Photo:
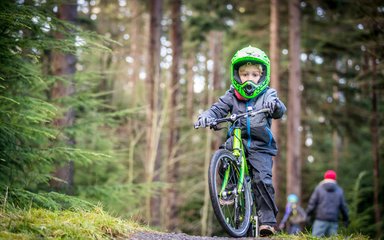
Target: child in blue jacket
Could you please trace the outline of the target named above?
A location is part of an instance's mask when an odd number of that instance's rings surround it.
[[[290,234],[297,234],[301,232],[302,230],[303,225],[306,221],[306,214],[305,210],[301,207],[299,205],[298,200],[299,200],[296,194],[289,194],[287,198],[287,204],[285,209],[285,213],[282,220],[281,221],[279,227],[281,230],[286,229],[289,235]]]

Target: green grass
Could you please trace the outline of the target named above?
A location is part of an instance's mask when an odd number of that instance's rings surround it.
[[[134,222],[114,217],[105,212],[99,207],[95,207],[90,210],[60,210],[54,211],[45,209],[33,208],[26,210],[11,208],[13,209],[0,210],[0,239],[24,240],[29,239],[129,239],[129,236],[136,232],[156,232],[157,235],[162,233],[146,227],[144,227]],[[281,232],[270,239],[314,240],[318,239],[307,232],[296,235],[288,235]],[[366,240],[370,238],[359,234],[341,234],[328,238],[322,238],[322,239],[342,240],[346,239],[351,240]]]
[[[109,215],[100,208],[94,208],[93,210],[87,211],[82,210],[76,211],[52,211],[44,209],[31,209],[27,211],[14,209],[10,211],[0,211],[0,239],[88,239],[123,239],[129,237],[129,235],[137,231],[150,231],[150,230],[140,226],[136,223],[120,219]]]
[[[371,239],[367,236],[366,236],[359,234],[353,234],[347,235],[341,234],[330,237],[326,237],[320,238],[312,236],[311,233],[301,233],[297,235],[290,235],[282,233],[280,233],[271,238],[274,239],[281,239],[300,240],[320,240],[318,239],[325,240],[346,240],[344,239],[353,240],[366,240]]]

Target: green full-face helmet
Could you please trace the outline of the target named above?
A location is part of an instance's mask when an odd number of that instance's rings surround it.
[[[234,87],[240,95],[246,99],[251,99],[256,97],[268,87],[270,80],[270,61],[267,55],[261,50],[252,46],[248,46],[236,52],[231,61],[231,70],[230,68],[231,76],[231,82]],[[241,82],[240,77],[238,71],[241,66],[248,63],[255,64],[261,64],[263,71],[261,77],[258,83],[255,83],[251,81]]]

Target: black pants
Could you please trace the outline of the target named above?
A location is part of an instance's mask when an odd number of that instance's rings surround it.
[[[276,224],[276,217],[278,210],[275,204],[274,197],[275,192],[272,183],[272,167],[273,163],[272,156],[268,154],[254,152],[253,154],[251,148],[249,151],[248,159],[252,167],[252,174],[253,176],[252,187],[254,194],[255,201],[257,208],[257,214],[260,220],[260,224],[267,224],[272,225]]]
[[[272,155],[265,153],[261,153],[255,150],[256,149],[251,146],[255,143],[252,142],[250,147],[246,149],[247,158],[251,166],[250,170],[253,177],[252,182],[252,189],[254,194],[254,198],[257,208],[257,214],[259,218],[261,224],[267,224],[272,225],[276,224],[276,217],[278,210],[275,204],[274,197],[275,192],[272,183],[272,168],[273,164]],[[233,140],[231,136],[222,147],[232,151],[232,142]]]

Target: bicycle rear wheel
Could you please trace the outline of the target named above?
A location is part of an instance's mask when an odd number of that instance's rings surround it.
[[[251,212],[251,197],[250,189],[247,182],[245,180],[241,191],[237,192],[240,170],[236,163],[235,158],[231,152],[225,149],[221,149],[216,151],[210,162],[209,173],[209,186],[210,196],[214,212],[220,224],[228,234],[234,237],[241,237],[246,236],[248,228],[250,224]],[[224,179],[227,174],[227,183]]]

